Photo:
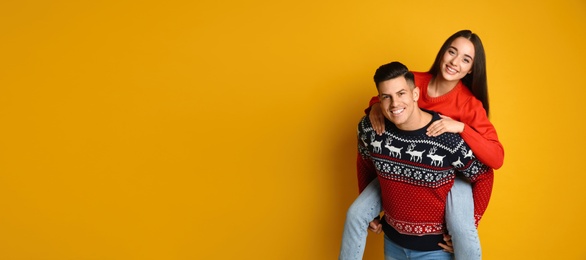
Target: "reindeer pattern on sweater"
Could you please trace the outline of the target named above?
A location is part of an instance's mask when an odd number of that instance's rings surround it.
[[[385,133],[379,136],[375,132],[367,116],[360,121],[358,128],[358,170],[360,191],[373,179],[378,177],[381,184],[381,193],[385,215],[385,220],[399,232],[405,234],[419,235],[428,234],[441,234],[444,230],[444,215],[446,198],[456,176],[456,171],[460,172],[473,183],[490,169],[476,159],[468,146],[458,134],[446,133],[436,137],[430,137],[426,135],[427,126],[421,129],[413,131],[403,131],[397,128],[390,121],[386,120]],[[430,111],[426,111],[433,115],[432,122],[441,118],[438,114]]]

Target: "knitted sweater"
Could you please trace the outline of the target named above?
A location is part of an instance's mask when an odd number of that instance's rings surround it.
[[[416,86],[420,88],[420,96],[418,103],[420,108],[431,110],[452,118],[465,124],[464,131],[460,134],[465,141],[472,149],[477,158],[492,169],[498,169],[502,166],[504,159],[504,150],[502,144],[499,142],[496,130],[488,118],[481,102],[475,98],[468,88],[460,81],[450,92],[438,97],[429,97],[427,87],[433,76],[426,72],[413,72]],[[370,102],[370,106],[379,101],[378,96],[374,96]],[[365,110],[368,114],[369,109]]]
[[[418,103],[420,108],[432,110],[465,124],[464,130],[460,135],[472,150],[477,159],[492,169],[498,169],[502,166],[504,159],[504,149],[498,138],[496,130],[488,118],[481,102],[475,98],[468,88],[460,81],[450,92],[438,97],[429,97],[427,89],[428,85],[432,78],[432,75],[426,72],[413,72],[416,86],[420,88],[420,96]],[[492,173],[489,178],[484,178],[480,180],[472,185],[473,191],[475,195],[474,199],[475,207],[475,217],[477,225],[488,206],[492,189],[493,179]],[[374,96],[370,102],[370,106],[379,101],[378,96]],[[369,108],[364,111],[368,114]]]
[[[470,180],[473,184],[484,181],[492,186],[492,171],[473,156],[470,148],[458,134],[446,133],[436,137],[427,137],[426,132],[427,126],[415,131],[403,131],[397,128],[389,121],[385,120],[385,133],[379,137],[374,131],[369,119],[367,115],[358,124],[358,155],[357,166],[360,191],[364,189],[377,175],[381,185],[381,195],[385,214],[383,219],[400,234],[411,236],[416,240],[420,237],[423,242],[426,235],[440,235],[445,232],[444,215],[447,195],[451,188],[457,171]],[[473,189],[474,199],[485,197],[490,197],[490,189]],[[425,111],[432,114],[433,118],[430,123],[441,118],[435,112]],[[391,239],[398,237],[385,231]],[[403,241],[394,241],[400,244]]]

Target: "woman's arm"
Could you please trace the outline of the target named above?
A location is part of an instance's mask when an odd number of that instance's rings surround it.
[[[382,135],[383,134],[385,130],[384,115],[383,115],[381,110],[378,96],[375,96],[370,100],[369,107],[365,109],[365,113],[368,115],[373,128],[378,135]]]
[[[370,114],[371,108],[374,104],[379,103],[380,101],[378,97],[379,96],[373,96],[369,102],[369,106],[364,110],[366,115]]]
[[[495,129],[487,118],[471,119],[474,118],[479,118],[473,115],[471,116],[466,115],[463,119],[473,123],[470,125],[466,124],[448,117],[442,116],[442,119],[434,122],[427,128],[427,136],[437,136],[446,132],[455,133],[459,133],[469,146],[471,147],[474,154],[477,158],[485,164],[494,169],[498,169],[502,166],[504,158],[504,150],[498,139]],[[463,110],[469,113],[471,113],[470,110]],[[481,131],[476,131],[475,129],[479,129]]]
[[[466,112],[462,114],[461,120],[465,125],[463,130],[460,134],[464,140],[470,147],[473,151],[474,155],[482,162],[489,167],[494,169],[498,169],[502,166],[504,159],[504,149],[498,138],[496,130],[488,118],[484,109],[480,101],[473,99],[462,108]]]
[[[449,119],[444,119],[434,122],[428,129],[428,135],[435,136],[445,132],[459,133],[467,144],[471,147],[475,156],[482,162],[489,167],[495,169],[499,169],[502,165],[504,161],[504,149],[498,138],[496,130],[488,118],[481,102],[472,97],[468,102],[458,109],[462,111],[460,121]],[[369,116],[372,125],[377,134],[381,135],[384,131],[384,117],[380,109],[378,96],[373,96],[370,101],[369,106],[365,111]]]

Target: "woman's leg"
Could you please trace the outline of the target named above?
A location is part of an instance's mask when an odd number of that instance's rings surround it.
[[[451,236],[454,249],[455,260],[474,260],[481,259],[481,248],[477,229],[475,225],[474,210],[474,202],[471,184],[458,176],[448,195],[446,206],[446,222],[448,231]]]
[[[378,216],[382,210],[382,205],[380,193],[380,184],[378,178],[376,178],[365,188],[349,208],[347,212],[344,228],[340,253],[339,260],[362,259],[366,243],[366,239],[368,232],[368,226],[371,221]]]

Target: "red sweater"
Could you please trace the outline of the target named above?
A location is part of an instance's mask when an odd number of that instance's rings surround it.
[[[399,233],[412,236],[431,235],[438,235],[444,232],[444,216],[447,195],[451,188],[457,171],[470,180],[473,186],[483,182],[491,187],[493,175],[489,168],[475,158],[461,136],[453,133],[445,133],[436,137],[430,137],[426,135],[427,126],[413,131],[404,131],[397,128],[390,121],[385,120],[387,131],[380,136],[375,134],[367,115],[358,125],[358,149],[359,155],[357,163],[359,177],[362,189],[376,177],[380,180],[382,204],[385,214],[385,221]],[[486,190],[476,190],[473,195],[475,200],[479,197],[490,197]],[[434,113],[431,122],[441,119],[438,114]],[[436,248],[437,243],[431,245]],[[419,240],[416,244],[424,242]]]
[[[492,169],[497,169],[502,166],[504,158],[504,150],[498,138],[496,130],[488,118],[481,102],[475,98],[468,88],[460,81],[450,92],[438,97],[430,97],[427,93],[427,87],[433,76],[426,72],[413,72],[416,86],[420,88],[420,97],[418,101],[419,107],[437,112],[465,124],[464,130],[460,135],[472,150],[474,154],[479,160]],[[479,181],[473,184],[473,189],[475,204],[475,216],[477,221],[481,218],[488,205],[492,188],[493,178],[491,177]],[[370,102],[370,106],[379,101],[378,96],[374,96]]]
[[[460,81],[450,92],[438,97],[429,97],[427,93],[427,87],[433,76],[426,72],[413,72],[416,86],[420,88],[420,98],[418,102],[419,107],[424,109],[431,110],[452,118],[465,124],[464,131],[460,134],[465,141],[472,149],[476,157],[487,166],[493,169],[498,169],[502,166],[504,159],[504,149],[498,138],[496,130],[488,118],[481,102],[475,98],[468,88]],[[378,96],[374,96],[370,102],[370,106],[375,103],[379,102]],[[367,109],[367,115],[369,110]]]

